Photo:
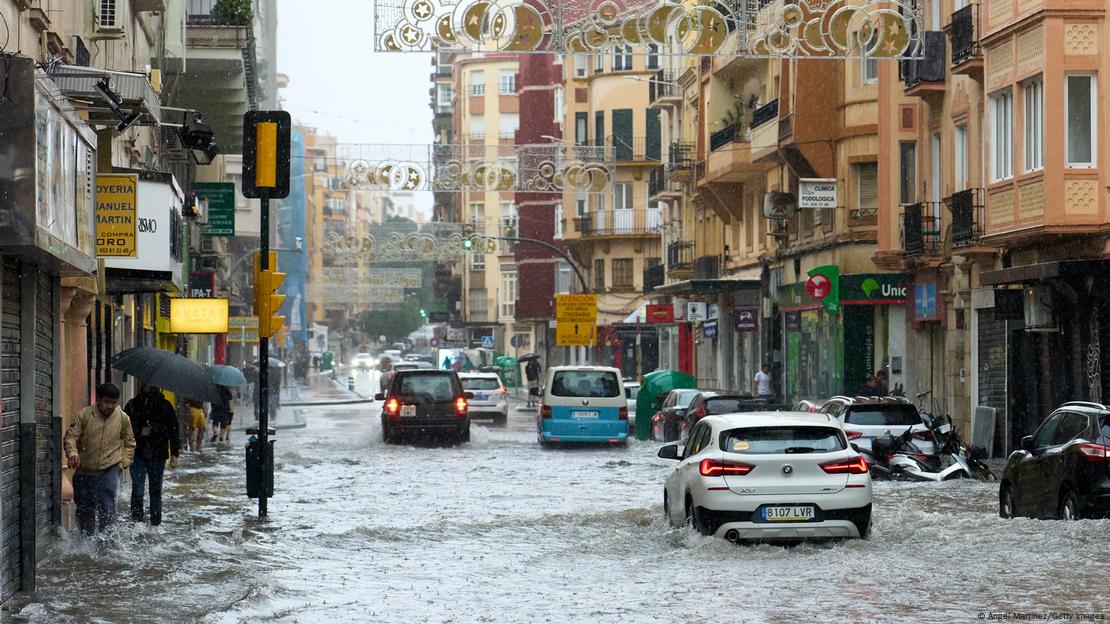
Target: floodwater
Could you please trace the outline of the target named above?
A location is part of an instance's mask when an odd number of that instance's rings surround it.
[[[475,425],[470,443],[458,447],[386,446],[381,441],[376,406],[307,407],[307,428],[278,433],[276,491],[267,521],[256,520],[256,502],[245,497],[241,433],[233,449],[188,456],[167,483],[165,524],[157,530],[124,522],[115,544],[101,547],[66,538],[59,542],[39,572],[39,589],[13,617],[20,622],[640,622],[953,621],[977,620],[979,613],[1101,613],[1110,563],[1102,554],[1110,521],[1053,522],[999,519],[993,483],[877,484],[873,533],[870,540],[791,547],[734,545],[667,525],[661,517],[662,483],[673,463],[655,457],[656,444],[633,442],[626,448],[540,449],[530,412],[514,411],[506,428]]]

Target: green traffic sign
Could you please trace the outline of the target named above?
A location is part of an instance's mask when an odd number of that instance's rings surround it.
[[[193,189],[199,197],[204,197],[208,201],[207,227],[202,230],[202,235],[213,237],[221,236],[228,237],[235,235],[235,218],[236,198],[235,187],[233,183],[194,183]]]

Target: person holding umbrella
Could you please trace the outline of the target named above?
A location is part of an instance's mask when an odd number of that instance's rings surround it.
[[[171,470],[178,467],[180,452],[180,439],[178,421],[174,407],[163,395],[159,388],[143,382],[138,394],[126,404],[124,411],[128,414],[137,445],[134,460],[130,467],[132,484],[131,501],[131,515],[134,522],[144,521],[144,495],[145,483],[149,478],[150,506],[150,526],[159,526],[162,518],[162,488],[164,472],[168,453]]]
[[[224,443],[228,441],[233,414],[231,407],[232,394],[229,388],[223,385],[219,385],[218,388],[222,397],[221,401],[213,403],[210,415],[213,427],[213,436],[210,441],[214,443]]]

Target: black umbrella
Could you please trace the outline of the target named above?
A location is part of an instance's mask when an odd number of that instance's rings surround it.
[[[222,397],[216,385],[202,366],[176,353],[147,347],[137,347],[121,352],[113,358],[113,368],[129,374],[146,383],[182,395],[183,398],[206,402],[222,402]]]
[[[532,360],[540,360],[541,356],[535,353],[529,353],[518,358],[518,361],[523,363]]]

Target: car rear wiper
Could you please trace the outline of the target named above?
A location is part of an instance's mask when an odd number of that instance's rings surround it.
[[[811,453],[816,451],[817,449],[813,447],[804,447],[799,446],[795,447],[789,447],[785,449],[785,454],[798,454]]]

